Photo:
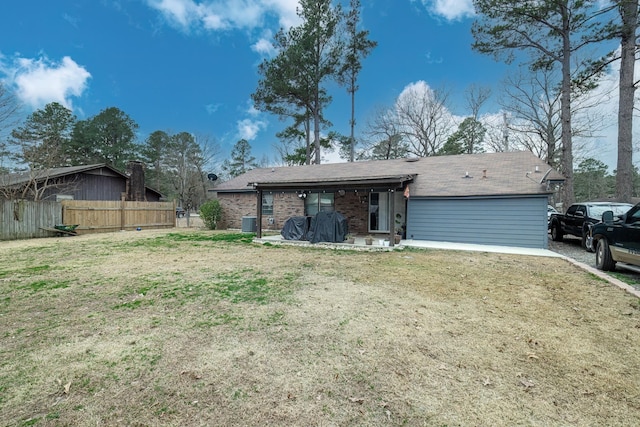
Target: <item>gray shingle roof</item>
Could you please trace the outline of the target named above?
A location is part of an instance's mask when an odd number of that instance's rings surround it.
[[[2,175],[0,179],[0,184],[4,186],[10,186],[27,183],[33,180],[40,181],[38,180],[50,179],[96,169],[103,167],[109,167],[104,164],[95,164],[89,165],[67,167],[51,168],[47,169],[13,173]],[[120,172],[112,168],[110,169],[126,178],[126,176]]]
[[[216,187],[214,191],[227,192],[252,190],[254,182],[266,189],[271,185],[286,184],[304,189],[305,184],[319,182],[336,184],[341,182],[346,186],[355,181],[374,181],[382,178],[401,177],[413,174],[414,179],[410,186],[411,196],[434,197],[533,194],[545,194],[550,191],[540,182],[550,168],[546,163],[528,151],[519,152],[489,153],[466,155],[427,157],[414,159],[400,159],[347,163],[343,163],[254,169]],[[556,181],[565,180],[557,171],[551,170],[545,179]]]
[[[0,187],[7,187],[20,186],[28,183],[34,180],[39,182],[78,173],[98,170],[104,168],[128,180],[128,176],[122,172],[104,163],[96,164],[76,166],[53,168],[37,170],[0,175]],[[163,196],[159,191],[145,185],[145,188],[161,196]]]

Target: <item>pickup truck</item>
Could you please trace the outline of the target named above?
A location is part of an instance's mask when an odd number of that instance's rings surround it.
[[[548,224],[552,240],[562,242],[564,235],[572,235],[581,238],[582,247],[590,251],[590,247],[586,245],[590,226],[601,221],[602,215],[605,211],[612,211],[614,215],[621,215],[627,212],[633,205],[625,203],[607,202],[584,202],[572,204],[567,210],[565,214],[552,214]]]
[[[614,270],[617,264],[621,267],[640,273],[640,204],[637,204],[626,213],[616,218],[612,211],[608,211],[603,214],[603,221],[592,226],[590,232],[589,240],[596,249],[596,267],[601,270],[608,271]]]

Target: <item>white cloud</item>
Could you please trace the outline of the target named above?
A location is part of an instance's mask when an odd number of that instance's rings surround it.
[[[10,76],[11,83],[16,87],[16,96],[25,104],[35,109],[40,108],[51,102],[58,102],[68,108],[72,108],[72,97],[80,97],[87,87],[87,82],[91,75],[85,68],[79,65],[69,57],[64,57],[60,63],[54,63],[45,57],[37,59],[18,58],[12,66],[2,67]]]
[[[246,139],[248,141],[254,140],[257,136],[260,131],[266,128],[267,124],[266,122],[261,120],[244,119],[237,122],[238,137],[242,139]]]
[[[424,6],[432,13],[438,16],[440,16],[450,21],[454,21],[473,16],[475,12],[472,0],[421,0]]]
[[[276,50],[270,40],[271,36],[270,33],[261,38],[250,48],[254,51],[262,56],[267,57],[274,57],[276,54]]]
[[[205,1],[189,0],[147,0],[147,4],[152,8],[157,10],[166,18],[169,23],[186,31],[202,28],[213,31],[233,29],[251,29],[258,28],[264,25],[264,21],[267,16],[275,16],[281,26],[287,28],[298,22],[296,11],[298,0],[209,0]]]
[[[191,0],[148,0],[148,5],[159,11],[172,23],[185,28],[190,26],[192,21],[199,17],[198,5]]]

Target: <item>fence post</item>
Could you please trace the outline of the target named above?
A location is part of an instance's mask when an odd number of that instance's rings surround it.
[[[121,230],[125,230],[126,212],[125,213],[126,201],[126,193],[121,193]]]

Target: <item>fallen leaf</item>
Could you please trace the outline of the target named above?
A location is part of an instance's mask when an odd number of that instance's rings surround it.
[[[363,404],[364,402],[364,398],[356,398],[353,397],[349,398],[349,400],[354,403]]]
[[[68,382],[64,387],[64,394],[69,394],[71,383],[72,382]]]
[[[540,358],[533,353],[529,353],[531,354],[528,354],[528,358],[531,359],[536,359],[536,360]]]
[[[483,381],[483,385],[486,386],[488,386],[492,384],[489,378],[485,378]]]

